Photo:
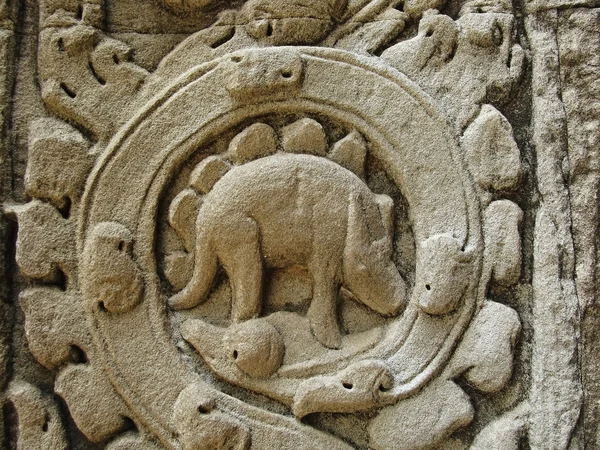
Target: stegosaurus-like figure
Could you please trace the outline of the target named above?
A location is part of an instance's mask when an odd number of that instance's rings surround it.
[[[326,347],[339,348],[341,344],[336,305],[339,289],[342,285],[364,304],[384,315],[397,314],[406,304],[406,284],[391,259],[393,235],[393,200],[388,196],[374,194],[359,176],[363,176],[367,145],[356,131],[340,141],[327,154],[327,139],[321,125],[312,119],[302,119],[284,128],[282,143],[284,152],[279,152],[274,130],[266,124],[254,124],[234,138],[226,155],[208,157],[200,163],[191,175],[190,186],[201,196],[195,226],[194,269],[192,279],[183,290],[169,300],[174,309],[190,309],[206,299],[213,284],[220,263],[229,275],[232,291],[232,319],[237,322],[257,317],[261,310],[264,267],[280,268],[296,265],[307,267],[313,278],[313,298],[308,315],[314,335]],[[190,234],[189,225],[177,223],[177,217],[194,215],[176,210],[190,205],[188,197],[197,195],[187,190],[174,200],[171,217],[182,238]]]

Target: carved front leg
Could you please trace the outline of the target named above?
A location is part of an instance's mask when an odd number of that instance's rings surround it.
[[[338,284],[328,275],[313,272],[313,298],[308,312],[308,316],[312,331],[317,339],[326,347],[336,349],[341,346],[341,336],[337,316],[337,302]]]
[[[251,218],[237,223],[226,243],[228,250],[227,255],[223,261],[227,273],[229,277],[232,291],[231,319],[236,322],[250,319],[259,316],[262,306],[262,293],[263,265],[260,247],[258,225]]]

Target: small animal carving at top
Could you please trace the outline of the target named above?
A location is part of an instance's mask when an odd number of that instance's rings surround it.
[[[314,44],[320,42],[326,37],[345,10],[348,0],[296,0],[292,2],[285,0],[249,0],[244,5],[241,12],[242,20],[246,22],[246,29],[249,34],[261,42],[272,45],[283,45]]]
[[[306,45],[318,43],[325,38],[346,10],[347,0],[295,0],[291,2],[287,0],[247,0],[238,13],[236,21],[238,25],[243,26],[249,34],[263,44],[272,45]],[[165,5],[173,11],[185,13],[211,6],[216,0],[162,0]]]
[[[215,156],[202,162],[191,175],[190,186],[203,196],[195,225],[195,263],[192,278],[185,288],[169,300],[173,309],[190,309],[207,299],[213,285],[219,265],[223,266],[229,277],[232,289],[232,319],[237,322],[257,317],[261,312],[263,283],[265,268],[283,268],[297,265],[307,267],[313,278],[313,297],[307,314],[315,337],[327,348],[340,348],[341,340],[336,303],[339,289],[343,286],[355,296],[357,300],[383,315],[396,315],[406,304],[406,284],[392,260],[393,224],[393,202],[390,197],[373,193],[364,181],[364,169],[367,147],[361,135],[355,132],[340,141],[329,151],[327,137],[321,124],[311,119],[302,119],[282,129],[281,144],[284,151],[279,151],[275,131],[266,124],[255,124],[234,138],[227,153],[223,157]]]

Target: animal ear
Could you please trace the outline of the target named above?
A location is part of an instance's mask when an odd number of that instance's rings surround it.
[[[379,195],[376,195],[376,202],[378,206],[386,237],[389,240],[390,244],[393,242],[394,228],[394,202],[389,196],[382,194]]]

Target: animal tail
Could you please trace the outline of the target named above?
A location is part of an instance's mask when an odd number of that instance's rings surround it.
[[[196,245],[194,271],[191,280],[183,290],[169,299],[169,304],[173,310],[181,310],[194,308],[206,300],[211,289],[218,269],[218,260],[216,255],[210,247],[209,241],[202,232],[197,237]]]

